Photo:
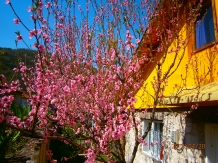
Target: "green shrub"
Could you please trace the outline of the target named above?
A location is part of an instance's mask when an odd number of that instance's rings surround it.
[[[25,138],[22,138],[21,140],[21,135],[19,131],[11,130],[10,133],[6,133],[5,131],[9,129],[7,127],[5,121],[3,121],[0,125],[0,160],[4,160],[6,158],[11,157],[19,150],[24,146],[26,142]],[[17,105],[13,103],[11,106],[11,110],[13,111],[16,116],[22,119],[24,116],[28,116],[28,114],[30,110],[30,106],[23,106]]]

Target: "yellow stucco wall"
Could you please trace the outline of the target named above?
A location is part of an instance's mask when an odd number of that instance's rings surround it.
[[[188,37],[189,42],[186,47],[182,48],[178,51],[178,56],[174,66],[171,71],[177,70],[168,78],[167,83],[163,91],[163,95],[166,96],[177,93],[180,85],[184,88],[188,88],[199,84],[204,85],[211,82],[218,81],[218,44],[216,49],[216,44],[212,44],[209,46],[205,46],[204,48],[196,50],[194,48],[195,43],[194,34],[194,27],[190,38]],[[158,78],[157,77],[157,66],[151,73],[145,81],[143,86],[141,88],[137,93],[135,97],[137,98],[137,102],[135,104],[135,108],[146,108],[153,104],[154,89],[151,83],[154,82],[154,77]],[[166,73],[173,62],[175,56],[175,52],[173,53],[167,53],[165,61],[161,67],[162,75]],[[215,29],[216,32],[217,27],[218,17],[216,16],[218,12],[218,1],[214,0],[216,1],[212,1]],[[186,23],[181,30],[179,34],[180,36],[179,40],[186,40],[187,38],[186,36],[189,35]],[[174,40],[167,52],[171,51],[171,48],[175,49],[177,41],[178,40]],[[181,62],[176,70],[176,68],[179,62],[181,57]],[[183,76],[185,82],[182,84],[182,78]],[[218,36],[216,34],[216,40],[218,40]],[[182,55],[184,51],[184,56]],[[188,65],[188,68],[185,66]],[[161,60],[162,61],[163,57]]]

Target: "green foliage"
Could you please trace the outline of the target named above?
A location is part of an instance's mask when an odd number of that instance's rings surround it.
[[[31,107],[28,105],[21,106],[13,103],[11,106],[11,110],[15,113],[13,114],[16,115],[18,117],[22,119],[24,116],[28,116],[29,111],[30,113]]]
[[[18,31],[16,32],[14,33],[19,36],[20,35],[20,31]]]
[[[19,131],[10,130],[10,132],[8,133],[4,132],[9,129],[7,127],[5,123],[6,122],[4,122],[0,124],[0,160],[4,160],[6,158],[11,157],[25,145],[26,141],[26,139],[22,137]],[[28,114],[30,110],[30,106],[23,106],[17,105],[13,103],[11,106],[11,109],[17,117],[21,118],[21,119],[25,117],[23,116],[28,116]]]
[[[72,128],[66,126],[62,131],[63,134],[67,137],[73,137],[77,135],[75,133],[72,129]]]
[[[14,132],[14,133],[6,146],[5,153],[5,159],[13,158],[15,155],[16,154],[25,146],[29,139],[29,138],[23,136],[18,132]]]
[[[0,139],[0,152],[1,150],[0,155],[0,160],[4,159],[5,157],[7,145],[9,141],[10,141],[13,136],[13,133],[9,134],[6,133],[5,130],[6,132],[6,127],[5,123],[1,123],[0,126],[0,136],[1,134]]]
[[[51,151],[52,149],[53,155],[53,159],[55,159],[59,162],[62,163],[60,162],[73,163],[84,163],[85,161],[85,157],[83,156],[79,156],[77,155],[78,151],[78,149],[69,144],[70,145],[66,145],[64,142],[57,140],[51,140],[50,147]],[[63,157],[65,157],[69,159],[66,161],[61,161],[63,160]]]

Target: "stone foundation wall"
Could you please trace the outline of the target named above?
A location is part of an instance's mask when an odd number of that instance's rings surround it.
[[[134,163],[158,163],[161,162],[157,160],[148,155],[147,153],[142,150],[142,145],[140,144],[138,148],[138,150],[135,158]],[[132,150],[135,142],[135,130],[132,128],[126,135],[126,143],[125,150],[126,158],[125,156],[127,163],[129,159],[130,159]],[[148,113],[144,116],[140,115],[142,114],[140,113],[137,114],[138,120],[149,119],[150,119],[151,115],[152,114]],[[163,120],[165,113],[156,113],[155,115],[155,119],[158,120]],[[142,131],[142,123],[140,123],[140,125],[138,127],[139,134],[141,137]]]
[[[164,157],[164,161],[169,163],[173,162],[174,163],[204,163],[205,158],[204,157],[205,150],[203,149],[205,144],[204,139],[204,124],[198,123],[192,123],[191,119],[185,118],[183,114],[174,113],[170,113],[164,117],[163,124],[164,122],[163,133],[163,140],[165,143]],[[171,130],[178,130],[179,134],[179,139],[177,143],[176,141],[177,145],[171,142],[170,133]]]
[[[175,113],[156,113],[155,118],[157,120],[163,120],[163,133],[164,149],[164,156],[162,161],[166,163],[204,163],[205,158],[204,156],[205,150],[201,149],[205,143],[204,140],[204,124],[198,123],[192,123],[191,119],[185,118],[183,114]],[[148,163],[161,162],[156,160],[147,154],[142,149],[142,145],[139,146],[134,163]],[[135,139],[134,134],[134,129],[131,129],[126,135],[126,160],[128,161],[131,155]],[[178,138],[176,144],[171,141],[171,131],[178,131]],[[142,134],[142,122],[138,127],[140,135]],[[144,119],[149,119],[151,114],[146,114]],[[139,113],[138,115],[139,119],[141,118]]]

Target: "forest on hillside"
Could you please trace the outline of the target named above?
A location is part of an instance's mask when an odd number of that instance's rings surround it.
[[[30,67],[34,65],[35,56],[37,53],[36,51],[27,49],[20,49],[2,48],[0,46],[0,74],[2,74],[6,77],[7,81],[16,80],[14,79],[19,79],[19,76],[16,75],[19,75],[13,72],[13,68],[19,67],[18,66],[18,64],[19,62],[23,62],[28,66],[26,67]]]

